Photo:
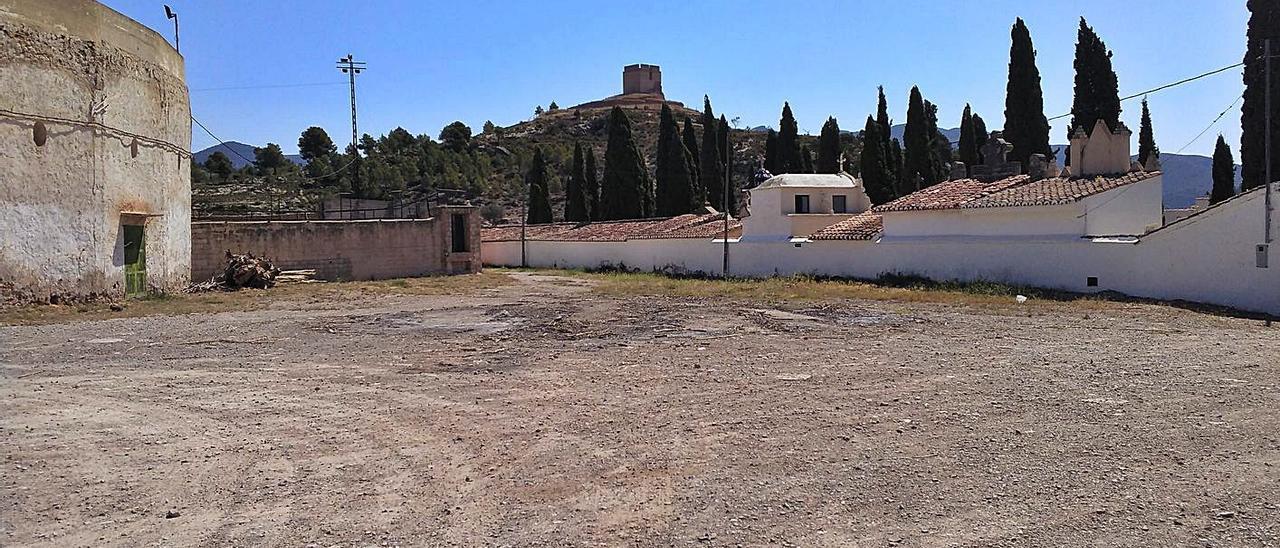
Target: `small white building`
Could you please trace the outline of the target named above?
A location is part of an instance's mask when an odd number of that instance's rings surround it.
[[[744,208],[742,241],[789,241],[793,239],[804,239],[819,230],[870,209],[871,203],[860,180],[844,173],[836,174],[785,174],[774,176],[748,191],[748,201]]]

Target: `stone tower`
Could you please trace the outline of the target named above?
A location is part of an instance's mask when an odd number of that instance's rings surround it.
[[[623,94],[655,94],[662,98],[663,95],[661,81],[661,71],[659,66],[647,64],[634,64],[623,67]]]

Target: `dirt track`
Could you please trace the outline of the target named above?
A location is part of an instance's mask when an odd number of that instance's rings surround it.
[[[467,296],[364,296],[338,302],[287,302],[261,311],[123,319],[0,329],[0,545],[475,546],[759,546],[1122,546],[1141,545],[1280,546],[1280,330],[1249,321],[1148,305],[1107,305],[1100,310],[988,309],[949,305],[857,301],[792,303],[607,296],[590,293],[588,280],[516,273],[517,283]]]

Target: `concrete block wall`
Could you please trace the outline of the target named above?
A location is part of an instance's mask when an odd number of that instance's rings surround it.
[[[217,274],[225,265],[225,252],[250,253],[270,259],[281,269],[316,269],[318,278],[329,280],[369,280],[478,272],[480,268],[479,215],[474,207],[444,207],[436,217],[425,219],[336,221],[250,221],[246,222],[214,221],[192,223],[192,280],[206,280]],[[467,215],[469,252],[451,253],[451,219],[453,214]]]

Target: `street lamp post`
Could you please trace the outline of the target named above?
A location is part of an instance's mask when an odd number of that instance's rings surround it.
[[[164,5],[165,12],[167,18],[173,20],[174,28],[174,41],[175,51],[180,53],[179,36],[179,29],[178,14],[172,10],[169,5]]]

